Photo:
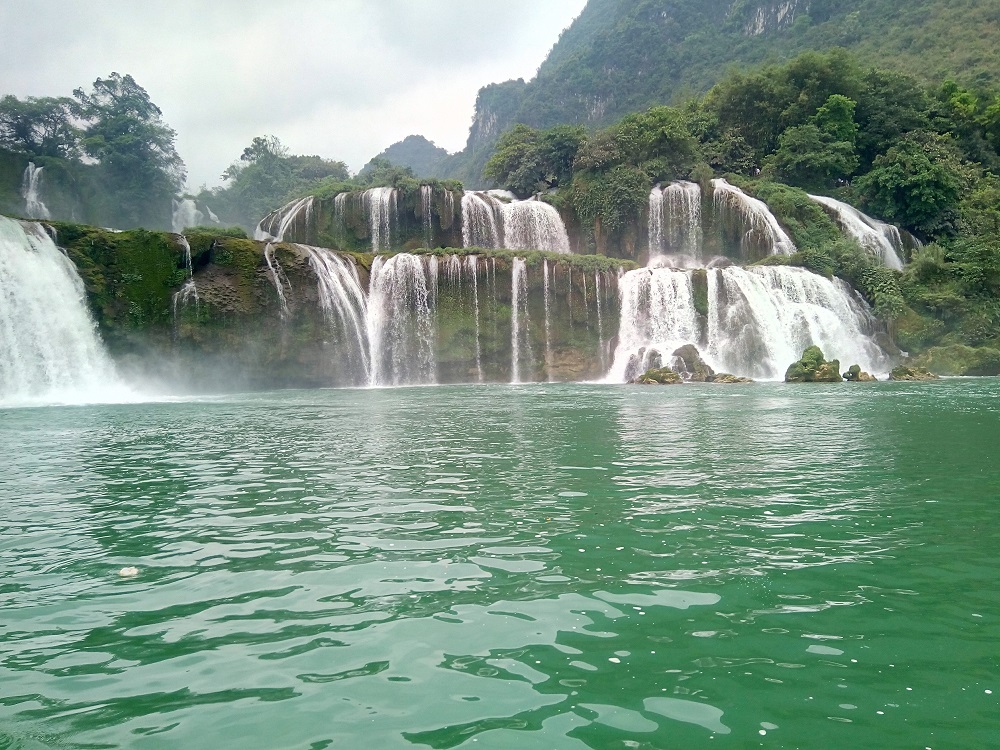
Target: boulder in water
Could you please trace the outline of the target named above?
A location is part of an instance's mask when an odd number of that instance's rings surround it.
[[[717,373],[708,377],[705,382],[721,384],[735,384],[754,383],[752,379],[727,373]]]
[[[901,365],[892,370],[888,380],[897,381],[925,381],[938,380],[939,377],[922,367]]]
[[[679,384],[683,383],[681,376],[676,372],[669,368],[654,368],[648,370],[640,376],[632,381],[633,384],[652,385],[666,385]]]
[[[785,381],[790,383],[805,382],[842,382],[839,360],[826,361],[822,352],[818,346],[810,346],[804,351],[801,359],[790,366],[786,372]]]
[[[681,347],[674,351],[672,355],[672,365],[674,370],[680,374],[683,380],[691,382],[706,382],[715,375],[714,370],[705,363],[701,356],[699,350],[694,346],[689,344]]]
[[[862,371],[860,366],[856,364],[850,367],[847,372],[843,373],[843,379],[848,382],[874,382],[878,379],[866,372]]]

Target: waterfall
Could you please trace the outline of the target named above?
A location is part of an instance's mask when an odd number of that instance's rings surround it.
[[[269,275],[276,290],[279,299],[280,307],[280,312],[282,319],[287,319],[290,314],[289,308],[284,290],[286,284],[291,292],[291,285],[283,271],[277,259],[274,255],[274,243],[267,242],[264,249],[264,257],[269,271]]]
[[[514,258],[512,264],[512,302],[511,321],[512,376],[511,383],[521,383],[521,364],[522,354],[526,354],[530,364],[531,354],[529,335],[529,324],[527,292],[527,270],[526,261],[522,258]]]
[[[621,319],[619,342],[607,380],[620,382],[638,374],[637,369],[669,363],[668,357],[682,345],[691,344],[699,348],[706,363],[717,370],[764,380],[781,379],[789,365],[810,345],[819,345],[827,357],[839,359],[845,367],[856,363],[869,372],[886,372],[889,368],[889,358],[873,340],[874,320],[867,307],[842,280],[825,278],[794,266],[730,267],[703,271],[707,277],[708,316],[696,312],[692,272],[662,268],[649,268],[628,272],[620,279]]]
[[[462,259],[456,254],[451,254],[447,256],[445,263],[445,276],[447,280],[456,290],[459,297],[461,296],[462,288],[462,276],[463,268]]]
[[[180,234],[187,228],[201,226],[204,220],[204,214],[197,207],[196,203],[193,199],[187,198],[179,201],[175,199],[172,202],[172,229],[174,233]]]
[[[25,216],[34,219],[50,219],[51,215],[48,209],[41,199],[40,192],[40,183],[44,167],[37,167],[33,162],[29,162],[23,173],[21,194],[25,201]]]
[[[602,294],[603,290],[601,271],[595,271],[595,286],[596,308],[598,331],[599,353],[599,364],[602,372],[606,371],[607,368],[603,314]]]
[[[475,319],[476,359],[477,378],[479,382],[483,382],[482,358],[480,332],[480,311],[478,291],[478,257],[475,255],[467,255],[466,260],[470,275]]]
[[[541,200],[530,199],[523,201],[515,201],[504,204],[502,209],[504,244],[506,248],[516,250],[539,250],[556,253],[566,254],[570,253],[570,244],[565,226],[557,209]]]
[[[811,199],[823,206],[836,221],[844,233],[856,241],[869,253],[880,260],[882,264],[891,269],[900,271],[904,268],[901,258],[903,250],[902,236],[898,228],[868,216],[850,205],[825,196],[809,195]]]
[[[551,343],[551,296],[552,296],[549,264],[547,258],[543,262],[543,288],[545,324],[545,363],[547,380],[551,381],[551,374],[553,363],[553,355]]]
[[[651,257],[664,254],[685,256],[695,260],[701,256],[702,234],[701,189],[697,183],[683,181],[675,181],[665,188],[658,186],[654,187],[649,196],[649,252]]]
[[[369,382],[373,386],[434,383],[435,379],[434,342],[434,327],[424,266],[420,258],[411,254],[401,253],[388,258],[378,256],[372,266],[368,307],[368,333],[371,368]]]
[[[487,249],[499,249],[502,245],[503,239],[501,232],[503,209],[503,204],[495,198],[485,193],[465,192],[461,200],[463,247],[479,247]]]
[[[714,188],[713,199],[716,209],[724,219],[738,225],[741,236],[740,245],[741,255],[744,260],[754,260],[767,255],[790,255],[797,251],[794,243],[778,222],[772,212],[763,202],[748,195],[722,178],[711,181]]]
[[[365,191],[362,196],[362,205],[368,216],[372,248],[372,252],[388,251],[391,247],[391,234],[393,225],[396,221],[397,207],[397,192],[395,188],[387,187],[377,187]]]
[[[87,308],[84,285],[73,264],[57,247],[41,226],[0,217],[0,404],[10,405],[23,403],[113,401],[129,396],[119,379],[97,333],[96,325]]]
[[[320,305],[333,336],[338,345],[338,356],[344,356],[356,384],[368,384],[371,379],[369,304],[363,291],[355,264],[331,250],[303,245],[295,245],[305,253],[316,276]]]
[[[619,281],[621,320],[618,345],[608,380],[615,382],[622,382],[632,378],[651,366],[662,366],[648,358],[655,352],[668,357],[674,350],[687,343],[697,343],[699,339],[699,323],[695,308],[691,273],[665,268],[645,268],[626,273]],[[643,360],[640,366],[635,364],[635,358]]]
[[[285,240],[285,235],[295,224],[299,224],[300,239],[308,233],[311,221],[314,204],[314,199],[311,195],[292,202],[264,218],[258,225],[254,233],[254,239],[258,241],[266,241],[281,242]]]
[[[193,267],[191,247],[186,237],[182,234],[178,236],[178,241],[184,251],[185,267],[187,274],[187,278],[180,290],[173,295],[172,304],[174,327],[174,334],[175,340],[179,329],[179,314],[193,299],[197,310],[200,304],[200,300],[196,284],[193,277]]]
[[[421,185],[420,188],[421,213],[424,233],[425,247],[429,249],[432,245],[433,235],[433,214],[432,210],[433,192],[433,188],[428,185]]]
[[[781,379],[790,364],[798,359],[806,347],[817,344],[828,358],[841,360],[845,367],[856,363],[869,372],[885,372],[889,369],[887,357],[872,339],[874,319],[846,283],[838,279],[830,280],[800,268],[777,266],[721,269],[708,272],[708,293],[709,301],[707,361],[717,369],[761,379]]]

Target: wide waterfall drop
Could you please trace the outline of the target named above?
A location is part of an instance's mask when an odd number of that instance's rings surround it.
[[[607,379],[613,383],[632,379],[650,367],[658,367],[669,363],[670,354],[684,344],[697,343],[700,337],[699,321],[695,307],[691,273],[665,268],[645,268],[628,272],[619,279],[620,311],[621,319],[618,344],[612,366]],[[652,361],[657,354],[662,357],[662,361]]]
[[[740,235],[740,247],[742,259],[747,261],[759,259],[768,255],[791,255],[797,251],[794,243],[765,203],[748,195],[722,178],[713,179],[713,202],[724,223]]]
[[[401,253],[388,258],[378,256],[372,265],[368,306],[368,335],[371,366],[369,384],[373,386],[422,384],[434,384],[436,377],[433,316],[424,265],[421,258],[407,253]]]
[[[180,234],[187,228],[196,227],[201,226],[204,220],[204,214],[197,208],[197,204],[193,199],[187,198],[179,201],[175,199],[172,202],[172,229],[174,233]]]
[[[503,202],[486,193],[465,192],[461,200],[463,247],[480,247],[486,249],[497,249],[502,246],[503,238],[501,232],[503,209]]]
[[[571,252],[569,238],[563,221],[557,209],[544,201],[533,199],[522,201],[514,201],[504,204],[502,209],[504,244],[506,248],[517,250],[539,250],[567,255]]]
[[[532,353],[528,336],[529,330],[527,274],[526,260],[522,258],[514,258],[512,264],[512,275],[511,348],[512,352],[511,367],[512,374],[511,383],[520,383],[522,378],[522,356],[530,364]]]
[[[361,385],[370,383],[372,369],[370,359],[368,303],[355,264],[329,249],[300,245],[295,246],[305,253],[316,276],[320,305],[337,348],[338,356],[346,360],[348,372],[354,384]]]
[[[818,345],[829,359],[839,359],[845,368],[858,363],[864,371],[882,374],[891,369],[888,357],[873,340],[875,319],[846,283],[838,279],[831,280],[800,268],[785,266],[717,269],[708,272],[709,316],[704,360],[717,369],[758,379],[772,380],[782,378],[788,366],[799,358],[809,345]]]
[[[258,241],[283,242],[287,232],[293,227],[297,230],[300,237],[304,237],[308,232],[311,222],[314,204],[314,196],[309,196],[290,202],[290,203],[266,217],[259,223],[254,232],[254,239]]]
[[[29,162],[23,173],[21,194],[25,201],[25,217],[33,219],[50,219],[51,215],[46,205],[42,202],[40,194],[42,173],[45,167],[37,167],[33,162]]]
[[[832,215],[845,234],[857,241],[862,247],[888,268],[899,271],[903,269],[902,255],[904,248],[900,230],[896,227],[868,216],[850,205],[825,196],[809,195],[811,199],[820,204]]]
[[[84,286],[73,264],[56,246],[41,225],[20,223],[0,216],[0,404],[11,405],[30,403],[78,403],[129,399],[131,395],[122,384],[98,336],[96,325],[87,308]]]

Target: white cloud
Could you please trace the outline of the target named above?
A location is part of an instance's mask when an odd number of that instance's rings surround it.
[[[220,173],[256,135],[275,134],[294,151],[345,160],[354,171],[385,147],[411,133],[420,133],[451,151],[463,148],[478,89],[488,83],[520,77],[531,78],[562,30],[581,12],[586,0],[506,0],[500,3],[477,0],[288,0],[279,4],[263,0],[150,0],[140,3],[130,0],[7,0],[0,9],[0,27],[8,29],[0,55],[4,84],[0,94],[43,96],[66,95],[113,71],[132,74],[163,112],[165,121],[178,132],[178,149],[188,165],[190,186],[217,184]]]

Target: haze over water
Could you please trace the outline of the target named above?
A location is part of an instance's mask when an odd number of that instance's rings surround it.
[[[1000,736],[996,551],[1000,546],[1000,472],[997,467],[1000,381],[952,381],[931,384],[689,386],[655,389],[585,385],[480,386],[268,393],[179,403],[1,410],[0,440],[0,748],[430,747],[434,748],[991,747]]]

